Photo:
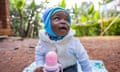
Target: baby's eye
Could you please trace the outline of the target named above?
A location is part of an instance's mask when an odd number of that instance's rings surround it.
[[[60,17],[54,17],[53,19],[57,21],[58,20],[60,20]]]
[[[68,22],[69,22],[69,18],[64,19]]]

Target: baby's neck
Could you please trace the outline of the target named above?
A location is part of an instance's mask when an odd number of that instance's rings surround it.
[[[65,36],[52,36],[48,35],[51,40],[55,40],[56,41],[61,39]]]

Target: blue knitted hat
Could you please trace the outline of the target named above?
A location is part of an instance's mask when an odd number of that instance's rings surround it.
[[[51,26],[51,22],[50,19],[52,15],[58,11],[63,11],[67,13],[69,17],[69,23],[71,23],[71,19],[69,13],[67,12],[68,11],[63,8],[59,7],[54,6],[56,7],[54,7],[48,8],[43,14],[42,21],[43,19],[44,27],[47,33],[51,36],[52,36],[56,37],[61,38],[61,36],[56,35]]]

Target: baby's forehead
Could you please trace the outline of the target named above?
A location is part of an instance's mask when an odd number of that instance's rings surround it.
[[[69,17],[68,13],[67,13],[64,11],[56,11],[58,12],[54,12],[54,14],[51,15],[53,16],[64,16]]]

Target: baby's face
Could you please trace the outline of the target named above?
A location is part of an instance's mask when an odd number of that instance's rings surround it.
[[[51,22],[52,28],[56,35],[63,36],[64,36],[68,33],[69,29],[70,29],[69,18],[68,14],[62,11],[59,11],[55,13],[51,18]]]

